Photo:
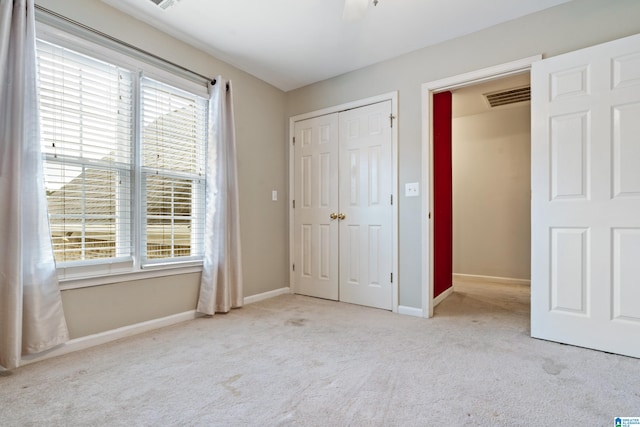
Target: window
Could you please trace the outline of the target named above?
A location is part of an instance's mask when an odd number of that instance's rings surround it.
[[[37,49],[38,54],[41,121],[41,140],[44,159],[45,181],[55,259],[59,267],[97,266],[122,262],[136,269],[154,264],[174,264],[179,261],[197,261],[202,259],[204,227],[205,156],[207,133],[207,101],[203,97],[149,77],[143,68],[122,66],[102,58],[93,57],[44,40],[38,40]]]
[[[144,78],[141,83],[142,135],[142,190],[145,221],[144,225],[145,257],[147,261],[161,259],[183,257],[201,256],[203,247],[204,189],[204,154],[206,129],[205,120],[206,104],[204,100],[198,100],[186,93],[179,93],[174,89],[164,84]]]

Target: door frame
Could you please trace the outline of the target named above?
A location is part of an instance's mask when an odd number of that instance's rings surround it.
[[[434,307],[453,292],[453,286],[439,296],[435,302],[434,297],[433,264],[434,247],[433,236],[433,222],[430,218],[434,203],[433,168],[433,94],[440,92],[464,87],[504,77],[529,71],[533,63],[542,59],[542,55],[539,54],[525,58],[425,83],[421,87],[422,109],[422,151],[421,167],[422,173],[421,180],[425,193],[422,199],[422,217],[424,221],[421,234],[422,262],[421,276],[422,306],[422,315],[426,318],[433,317]]]
[[[289,117],[289,136],[288,140],[289,172],[289,274],[290,291],[295,292],[297,287],[293,270],[294,258],[294,238],[295,234],[294,225],[295,210],[293,208],[293,203],[295,192],[295,181],[294,166],[295,156],[293,139],[295,135],[295,122],[316,117],[340,112],[386,101],[391,101],[391,113],[394,117],[394,124],[391,130],[392,142],[392,193],[393,197],[392,214],[392,271],[394,279],[392,283],[392,312],[397,313],[399,296],[398,253],[398,178],[398,91],[383,94],[293,116]]]

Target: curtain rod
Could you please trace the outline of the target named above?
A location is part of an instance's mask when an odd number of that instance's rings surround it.
[[[201,74],[154,54],[107,34],[72,19],[37,4],[35,4],[35,9],[55,17],[56,18],[62,20],[114,42],[119,44],[129,49],[136,51],[152,58],[166,63],[181,70],[208,81],[215,85],[215,80],[207,76]]]
[[[216,78],[215,80],[214,78],[211,82],[212,85],[215,85],[217,82]],[[229,91],[229,84],[227,81],[226,86],[226,91]]]

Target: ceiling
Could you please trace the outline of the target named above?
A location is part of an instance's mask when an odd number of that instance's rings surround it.
[[[351,21],[342,20],[344,0],[180,0],[166,11],[149,0],[103,0],[104,2],[259,78],[284,91],[288,91],[435,44],[570,1],[563,0],[379,0],[377,7],[370,3],[363,18]]]

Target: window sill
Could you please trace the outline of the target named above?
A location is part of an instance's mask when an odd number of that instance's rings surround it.
[[[202,272],[202,261],[190,263],[176,266],[168,264],[162,265],[157,265],[152,268],[145,267],[145,270],[131,271],[99,275],[89,275],[82,277],[67,278],[65,279],[59,278],[59,286],[62,291],[124,282],[177,275]]]

